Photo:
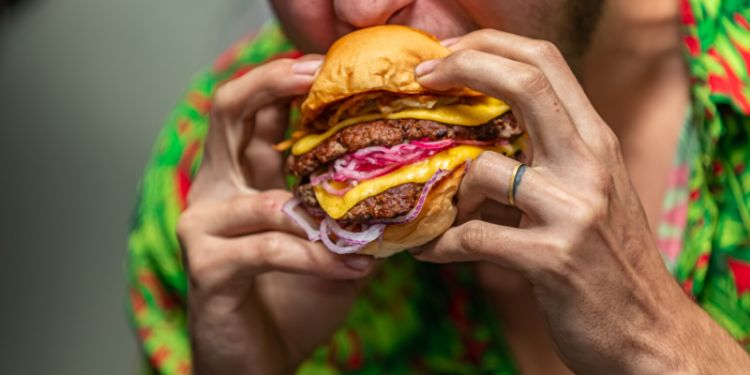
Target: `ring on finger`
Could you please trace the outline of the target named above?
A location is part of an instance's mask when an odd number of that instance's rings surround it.
[[[515,206],[515,197],[518,186],[525,171],[527,167],[527,165],[523,163],[518,163],[514,168],[510,176],[509,182],[508,195],[508,204],[511,206]]]

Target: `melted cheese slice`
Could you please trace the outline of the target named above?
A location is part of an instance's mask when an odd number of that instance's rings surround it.
[[[465,145],[461,145],[444,151],[416,163],[406,165],[395,171],[385,175],[361,182],[342,196],[328,194],[321,186],[315,186],[314,191],[319,205],[326,213],[334,219],[338,219],[342,217],[353,207],[362,200],[376,195],[396,186],[407,183],[426,183],[439,169],[451,171],[470,159],[476,159],[486,148]]]
[[[326,139],[348,126],[363,122],[381,119],[412,119],[429,120],[448,124],[466,126],[475,126],[484,124],[510,110],[509,106],[501,100],[486,96],[475,99],[472,104],[452,104],[431,109],[421,108],[412,108],[389,114],[371,114],[345,119],[321,134],[312,134],[302,138],[292,146],[292,155],[299,155],[310,151]]]

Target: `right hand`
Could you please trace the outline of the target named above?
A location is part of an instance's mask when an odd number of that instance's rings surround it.
[[[372,257],[360,255],[337,255],[306,239],[304,231],[281,211],[281,206],[293,195],[283,190],[282,157],[270,147],[284,136],[289,101],[292,97],[303,94],[310,88],[319,56],[307,56],[297,60],[285,59],[275,60],[223,85],[215,94],[203,161],[191,188],[186,209],[180,217],[177,230],[190,283],[188,297],[189,321],[195,374],[270,374],[290,372],[341,325],[357,294],[358,281],[373,269]]]

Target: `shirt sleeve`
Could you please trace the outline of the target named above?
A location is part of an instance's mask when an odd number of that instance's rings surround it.
[[[689,193],[686,228],[683,239],[684,246],[677,258],[674,274],[686,292],[743,346],[750,352],[750,208],[750,170],[747,166],[750,155],[750,1],[742,0],[702,1],[696,0],[682,0],[682,20],[685,31],[683,38],[692,86],[692,98],[693,126],[698,135],[699,151],[690,162],[691,170],[688,183]]]
[[[143,374],[189,374],[191,370],[191,358],[186,316],[187,278],[181,262],[181,253],[175,230],[178,218],[185,206],[185,201],[192,179],[200,164],[205,136],[208,129],[208,117],[213,93],[220,83],[246,73],[255,65],[274,58],[299,56],[275,23],[269,23],[256,34],[244,38],[221,55],[212,66],[199,73],[190,86],[186,95],[173,111],[157,139],[140,185],[130,233],[128,239],[126,269],[127,291],[126,311],[137,338],[143,361]]]

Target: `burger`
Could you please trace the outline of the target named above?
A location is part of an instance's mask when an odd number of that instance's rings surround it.
[[[434,36],[416,29],[395,25],[383,25],[359,30],[346,35],[331,46],[308,94],[301,105],[297,131],[279,147],[290,149],[286,165],[290,174],[296,178],[293,188],[295,197],[284,205],[283,210],[305,229],[310,240],[322,242],[328,249],[337,253],[359,253],[386,257],[403,250],[422,245],[439,236],[453,224],[456,214],[454,199],[462,178],[470,166],[470,162],[486,151],[498,152],[516,158],[522,150],[523,133],[506,103],[466,88],[443,91],[432,91],[418,84],[414,73],[415,67],[423,61],[445,57],[450,53]]]

